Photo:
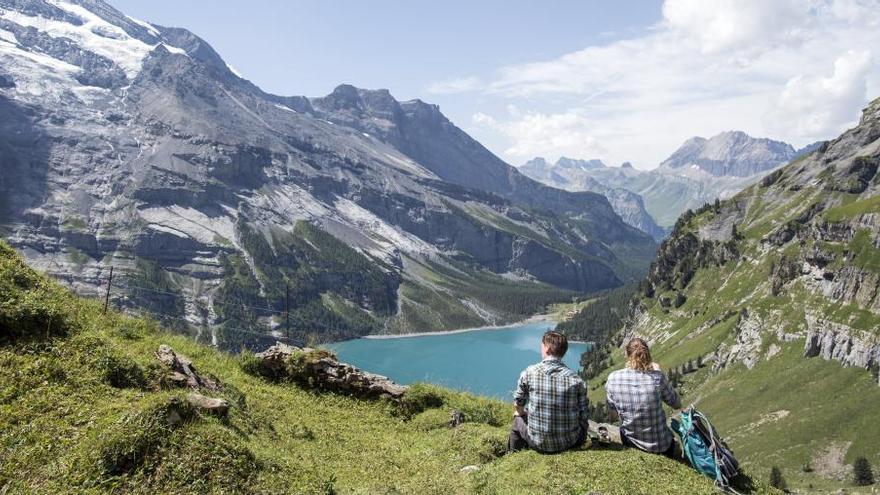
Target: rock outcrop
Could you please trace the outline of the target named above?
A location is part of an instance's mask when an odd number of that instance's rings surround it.
[[[395,383],[386,377],[361,370],[346,363],[339,362],[332,354],[326,351],[290,346],[280,342],[263,352],[256,354],[256,358],[261,361],[257,372],[266,376],[278,379],[288,379],[311,387],[363,398],[385,398],[395,400],[401,398],[408,388]]]
[[[747,369],[752,369],[757,363],[761,355],[761,347],[763,340],[764,325],[760,318],[744,310],[739,316],[739,320],[735,328],[736,338],[733,344],[722,343],[709,359],[713,361],[712,371],[716,373],[733,364],[740,363],[744,364]]]
[[[224,399],[208,397],[198,393],[192,392],[187,395],[187,402],[198,411],[213,415],[220,417],[227,417],[229,410],[229,403]]]
[[[806,315],[808,327],[804,349],[804,358],[820,357],[826,360],[832,360],[840,362],[843,366],[853,366],[868,369],[873,369],[880,365],[880,337],[872,333],[858,330],[846,325],[832,322],[809,311]]]
[[[156,357],[168,372],[166,376],[167,380],[176,386],[183,387],[188,387],[194,390],[204,389],[212,391],[220,390],[220,386],[216,380],[200,375],[196,370],[191,360],[186,356],[176,353],[171,347],[162,344],[156,352]]]

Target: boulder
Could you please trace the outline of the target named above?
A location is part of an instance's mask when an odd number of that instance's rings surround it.
[[[298,383],[318,388],[363,398],[388,398],[396,400],[402,397],[408,388],[395,383],[386,377],[361,370],[349,364],[340,362],[328,351],[294,347],[279,342],[265,351],[257,354],[256,357],[261,360],[260,373],[266,376],[289,379]]]
[[[278,342],[264,351],[256,354],[256,357],[261,360],[261,367],[260,372],[266,376],[278,378],[287,373],[287,361],[290,357],[298,348],[279,342]]]
[[[159,348],[156,353],[156,357],[160,362],[168,371],[166,378],[168,381],[179,387],[188,387],[195,390],[204,389],[215,391],[219,390],[220,386],[215,380],[199,375],[191,360],[185,356],[177,353],[167,345],[163,344]]]
[[[457,427],[462,424],[465,420],[465,416],[461,411],[457,410],[453,410],[450,415],[449,426],[451,428]]]
[[[198,411],[221,417],[227,417],[229,409],[229,404],[226,400],[217,398],[211,398],[195,392],[187,394],[187,401]]]

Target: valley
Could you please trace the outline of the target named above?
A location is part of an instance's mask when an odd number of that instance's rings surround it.
[[[294,68],[271,62],[284,83],[255,71],[284,92],[251,81],[226,62],[243,53],[213,30],[229,60],[193,30],[137,20],[105,0],[0,0],[0,458],[0,493],[335,493],[618,494],[718,493],[712,482],[683,463],[602,441],[595,423],[610,421],[604,388],[610,373],[626,366],[623,344],[641,337],[684,402],[707,414],[745,468],[737,489],[747,493],[874,493],[863,467],[880,467],[880,110],[870,54],[847,46],[828,77],[778,69],[808,42],[844,43],[806,29],[856,26],[861,5],[816,4],[794,17],[756,10],[744,3],[721,25],[702,21],[731,12],[676,0],[660,2],[640,41],[626,39],[629,27],[593,33],[592,46],[550,62],[512,63],[574,42],[559,28],[530,38],[514,58],[513,39],[482,32],[499,16],[466,6],[481,23],[477,37],[429,35],[425,17],[442,26],[444,16],[399,10],[382,18],[383,5],[350,4],[344,13],[299,6],[294,23],[266,26],[266,39],[308,32],[310,15],[335,30],[335,39],[268,45]],[[589,405],[578,395],[579,425],[590,415],[592,440],[557,455],[508,451],[512,391],[523,368],[541,359],[541,336],[553,328],[572,343],[563,363],[587,382]],[[659,71],[646,92],[623,65],[634,46],[646,72]],[[762,47],[750,46],[769,18],[791,23]],[[490,55],[507,62],[473,77],[456,76]],[[757,31],[719,40],[718,25]],[[381,44],[413,26],[404,48]],[[349,69],[314,96],[298,95]],[[704,64],[734,82],[707,77]],[[878,8],[865,21],[876,32]],[[469,64],[451,55],[465,47]],[[739,84],[739,73],[752,74],[751,84]],[[706,23],[714,32],[691,36]],[[689,118],[668,123],[665,113]]]

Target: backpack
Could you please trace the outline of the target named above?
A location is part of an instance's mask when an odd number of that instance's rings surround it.
[[[715,429],[706,416],[692,406],[681,412],[681,420],[672,419],[672,428],[680,436],[683,453],[694,469],[715,480],[716,485],[726,491],[732,491],[731,482],[739,473],[739,465],[732,452],[724,442],[716,433]]]

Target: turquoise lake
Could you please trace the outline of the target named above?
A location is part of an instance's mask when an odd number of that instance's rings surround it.
[[[540,339],[545,331],[556,326],[555,322],[538,322],[502,328],[482,329],[456,333],[382,339],[359,339],[331,344],[329,348],[336,352],[340,359],[368,371],[387,376],[402,385],[422,381],[505,400],[511,399],[520,372],[527,366],[540,360]],[[580,356],[587,348],[589,344],[571,343],[563,361],[574,370],[578,369]]]

